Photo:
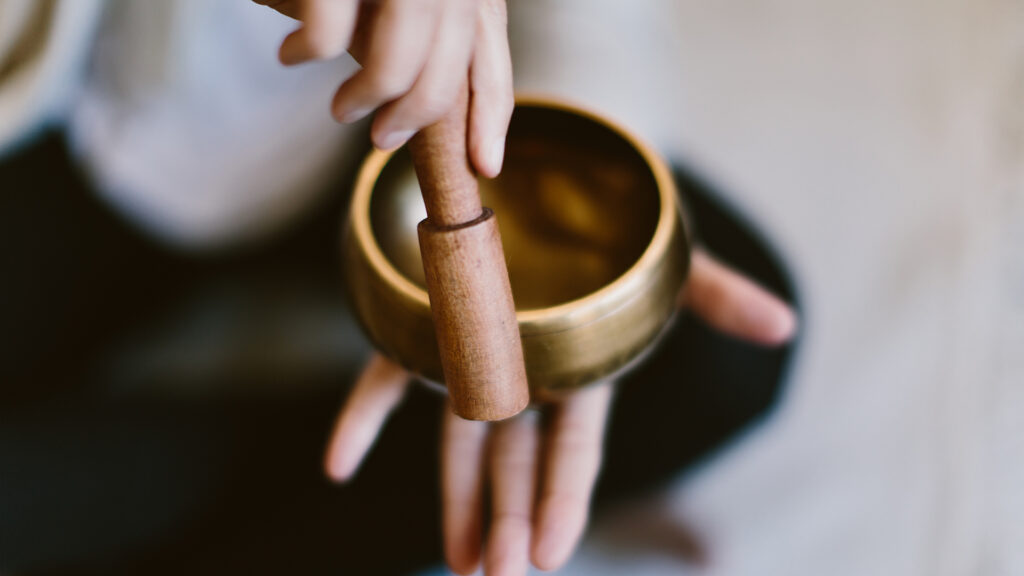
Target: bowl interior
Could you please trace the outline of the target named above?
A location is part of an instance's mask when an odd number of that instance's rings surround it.
[[[494,180],[480,179],[482,202],[494,210],[499,223],[517,310],[531,310],[560,305],[590,294],[620,277],[640,258],[654,235],[661,207],[655,176],[639,152],[615,131],[590,118],[561,109],[527,105],[517,107],[512,119],[502,175]],[[403,148],[388,161],[374,187],[370,205],[371,230],[384,256],[399,273],[422,288],[425,284],[415,227],[426,215],[410,158]]]

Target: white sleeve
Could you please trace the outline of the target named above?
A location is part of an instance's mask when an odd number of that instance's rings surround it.
[[[207,250],[256,241],[283,229],[338,190],[339,167],[353,164],[365,138],[358,128],[340,125],[330,117],[330,103],[339,83],[359,68],[349,56],[288,68],[281,65],[276,56],[281,40],[296,27],[295,21],[250,0],[111,0],[92,49],[87,73],[69,108],[68,135],[72,153],[90,179],[99,197],[148,234],[180,249]]]
[[[61,115],[85,61],[105,0],[0,0],[0,156],[46,123]]]

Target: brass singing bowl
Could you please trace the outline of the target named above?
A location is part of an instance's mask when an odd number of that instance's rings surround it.
[[[484,205],[492,208],[498,219],[513,292],[531,394],[538,401],[618,374],[649,349],[674,315],[678,294],[689,268],[689,242],[670,171],[658,156],[625,129],[597,115],[551,99],[519,98],[510,126],[502,175],[493,180],[480,179],[480,190]],[[402,148],[396,152],[372,151],[358,174],[343,239],[345,281],[356,316],[370,339],[381,352],[427,381],[444,382],[418,244],[417,225],[426,214],[409,154]]]

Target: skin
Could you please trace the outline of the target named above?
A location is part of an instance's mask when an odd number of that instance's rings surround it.
[[[283,41],[278,57],[285,66],[335,58],[348,51],[364,68],[340,84],[330,108],[338,122],[353,123],[375,112],[370,133],[375,145],[385,150],[401,146],[418,130],[437,121],[450,110],[461,85],[468,80],[471,94],[467,142],[470,162],[481,175],[492,178],[500,172],[507,130],[513,107],[512,71],[508,42],[505,0],[254,0],[299,21],[301,25]],[[586,526],[591,496],[601,466],[603,437],[614,387],[609,383],[587,387],[549,407],[551,424],[541,429],[537,412],[528,411],[510,420],[492,424],[462,420],[446,409],[441,440],[443,523],[446,559],[452,571],[469,575],[482,564],[488,576],[523,576],[531,563],[542,570],[554,570],[568,561]],[[796,331],[796,317],[786,304],[701,251],[694,253],[689,280],[678,302],[716,329],[735,337],[771,347],[788,341]],[[339,415],[325,457],[326,474],[340,483],[352,477],[409,384],[409,374],[379,355],[369,360]],[[484,512],[489,506],[491,525],[483,527]]]
[[[614,387],[608,383],[584,388],[545,410],[551,411],[551,424],[541,429],[537,412],[527,411],[509,420],[492,424],[462,420],[447,410],[444,416],[441,451],[443,530],[448,567],[458,574],[471,574],[483,563],[485,574],[496,576],[519,576],[525,574],[530,563],[542,570],[555,570],[566,563],[579,541],[587,523],[590,501],[601,465],[603,439]],[[792,339],[797,327],[794,312],[782,301],[699,249],[693,256],[690,276],[678,302],[712,327],[731,336],[765,346],[778,346]],[[393,408],[401,401],[411,378],[404,370],[378,354],[369,361],[338,417],[324,461],[327,475],[340,483],[352,478]],[[489,505],[491,522],[488,530],[483,525],[484,511]]]
[[[376,147],[389,150],[403,145],[416,131],[437,121],[451,109],[462,85],[468,80],[471,92],[468,141],[469,160],[480,174],[492,178],[500,172],[507,130],[514,103],[511,60],[508,43],[506,2],[502,0],[254,0],[301,22],[299,28],[285,38],[279,50],[279,60],[288,67],[316,60],[333,59],[349,51],[364,68],[340,84],[331,104],[332,116],[341,123],[357,122],[375,111],[370,134]]]

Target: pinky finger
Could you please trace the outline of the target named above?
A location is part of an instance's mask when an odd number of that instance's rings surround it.
[[[408,374],[400,367],[378,354],[371,358],[358,379],[336,422],[325,458],[325,470],[328,476],[336,481],[346,481],[353,475],[375,440],[387,417],[404,395],[408,382]]]

